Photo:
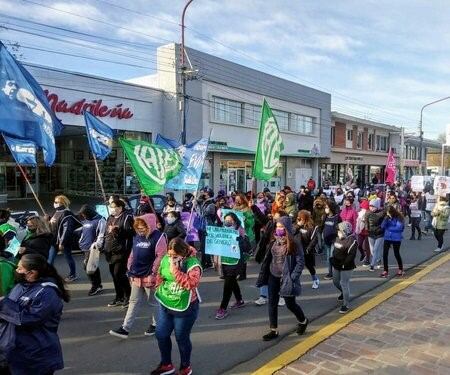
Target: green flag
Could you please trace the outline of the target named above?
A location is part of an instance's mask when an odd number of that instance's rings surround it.
[[[284,148],[276,120],[266,100],[264,98],[262,109],[260,126],[253,173],[255,179],[262,180],[270,180],[275,173],[279,164],[281,152]]]
[[[120,138],[119,142],[127,156],[143,190],[148,196],[162,191],[166,182],[178,174],[182,166],[181,158],[176,151],[157,146],[144,141],[132,140]]]

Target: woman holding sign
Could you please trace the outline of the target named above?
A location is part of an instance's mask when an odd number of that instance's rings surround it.
[[[222,271],[224,279],[223,295],[221,303],[215,317],[218,320],[222,320],[228,316],[228,305],[233,293],[237,301],[230,307],[233,309],[240,308],[245,305],[238,282],[238,278],[242,271],[245,255],[249,253],[251,246],[248,238],[245,233],[240,221],[235,213],[231,212],[224,216],[224,226],[231,229],[235,229],[238,235],[237,239],[239,246],[239,250],[240,258],[221,257]]]
[[[290,217],[280,217],[276,224],[272,239],[268,246],[268,250],[262,265],[260,274],[257,283],[257,287],[264,285],[268,285],[268,293],[269,301],[268,306],[269,310],[270,332],[263,336],[263,341],[269,341],[278,337],[278,304],[280,297],[284,298],[287,307],[296,317],[298,322],[297,329],[297,335],[303,335],[308,325],[308,320],[305,316],[302,309],[296,302],[295,298],[301,294],[301,288],[300,277],[305,264],[304,255],[302,244],[300,238],[294,239],[292,223]]]

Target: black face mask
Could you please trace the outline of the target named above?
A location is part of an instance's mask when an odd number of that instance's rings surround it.
[[[26,282],[26,274],[24,273],[20,273],[16,271],[14,273],[14,279],[16,282],[17,283],[22,283]]]

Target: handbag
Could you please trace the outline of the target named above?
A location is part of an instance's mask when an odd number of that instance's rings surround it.
[[[86,272],[89,276],[96,272],[97,268],[98,269],[100,257],[100,252],[95,243],[93,244],[92,244],[90,248],[90,252],[88,260],[86,264]]]

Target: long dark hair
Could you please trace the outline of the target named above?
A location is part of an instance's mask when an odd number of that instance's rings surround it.
[[[169,242],[168,249],[174,250],[178,256],[179,255],[185,257],[189,256],[190,252],[190,246],[182,239],[178,237],[176,237]]]
[[[236,229],[242,226],[241,220],[238,217],[234,212],[228,212],[224,217],[224,222],[226,217],[231,217],[235,223],[235,229]]]
[[[388,210],[388,214],[394,219],[396,219],[402,222],[404,221],[404,218],[401,212],[400,212],[393,206],[389,206]]]
[[[26,254],[22,256],[20,261],[23,267],[28,271],[38,271],[38,278],[52,278],[55,282],[61,295],[61,298],[66,302],[70,302],[70,295],[68,290],[66,289],[64,280],[57,272],[53,265],[48,264],[47,259],[43,256],[39,254]]]

